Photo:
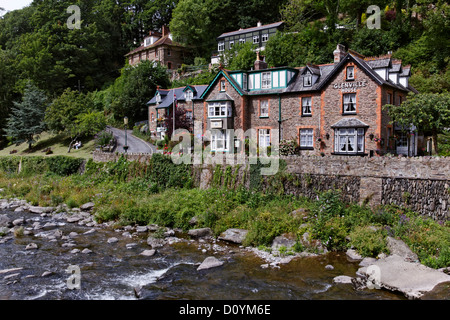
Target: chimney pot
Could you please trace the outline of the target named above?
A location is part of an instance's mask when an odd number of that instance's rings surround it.
[[[345,50],[345,46],[340,44],[338,44],[336,50],[333,52],[334,56],[334,62],[335,64],[340,62],[344,57],[346,53]]]

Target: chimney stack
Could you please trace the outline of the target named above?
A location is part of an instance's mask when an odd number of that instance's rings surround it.
[[[333,52],[334,56],[334,63],[336,64],[340,62],[344,57],[346,55],[345,46],[340,44],[338,44],[336,50]]]
[[[169,29],[165,24],[162,28],[162,37],[168,36],[169,34]]]
[[[258,21],[257,26],[257,27],[261,27],[262,25],[261,21]]]
[[[257,51],[257,58],[254,64],[254,70],[260,70],[267,69],[268,67],[268,65],[265,61],[261,60],[260,53],[261,52]]]

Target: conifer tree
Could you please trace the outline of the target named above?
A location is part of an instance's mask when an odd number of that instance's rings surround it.
[[[39,136],[46,128],[44,121],[45,112],[47,105],[47,98],[44,92],[40,90],[30,82],[26,86],[21,102],[14,102],[14,106],[11,111],[11,116],[7,119],[6,135],[12,138],[13,142],[18,143],[28,142],[30,148],[31,150],[32,145]]]

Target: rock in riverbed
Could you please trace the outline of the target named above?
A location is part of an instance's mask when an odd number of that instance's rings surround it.
[[[232,228],[228,229],[219,236],[218,239],[238,244],[242,244],[246,237],[248,233],[248,230]]]
[[[205,259],[197,269],[199,271],[221,266],[223,265],[223,262],[212,256],[210,256]]]

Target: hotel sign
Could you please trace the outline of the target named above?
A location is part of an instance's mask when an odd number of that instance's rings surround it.
[[[341,92],[345,93],[350,92],[356,92],[357,89],[362,87],[366,87],[367,85],[367,81],[365,80],[363,80],[361,81],[346,82],[340,83],[335,83],[333,87],[335,89],[341,89]]]

